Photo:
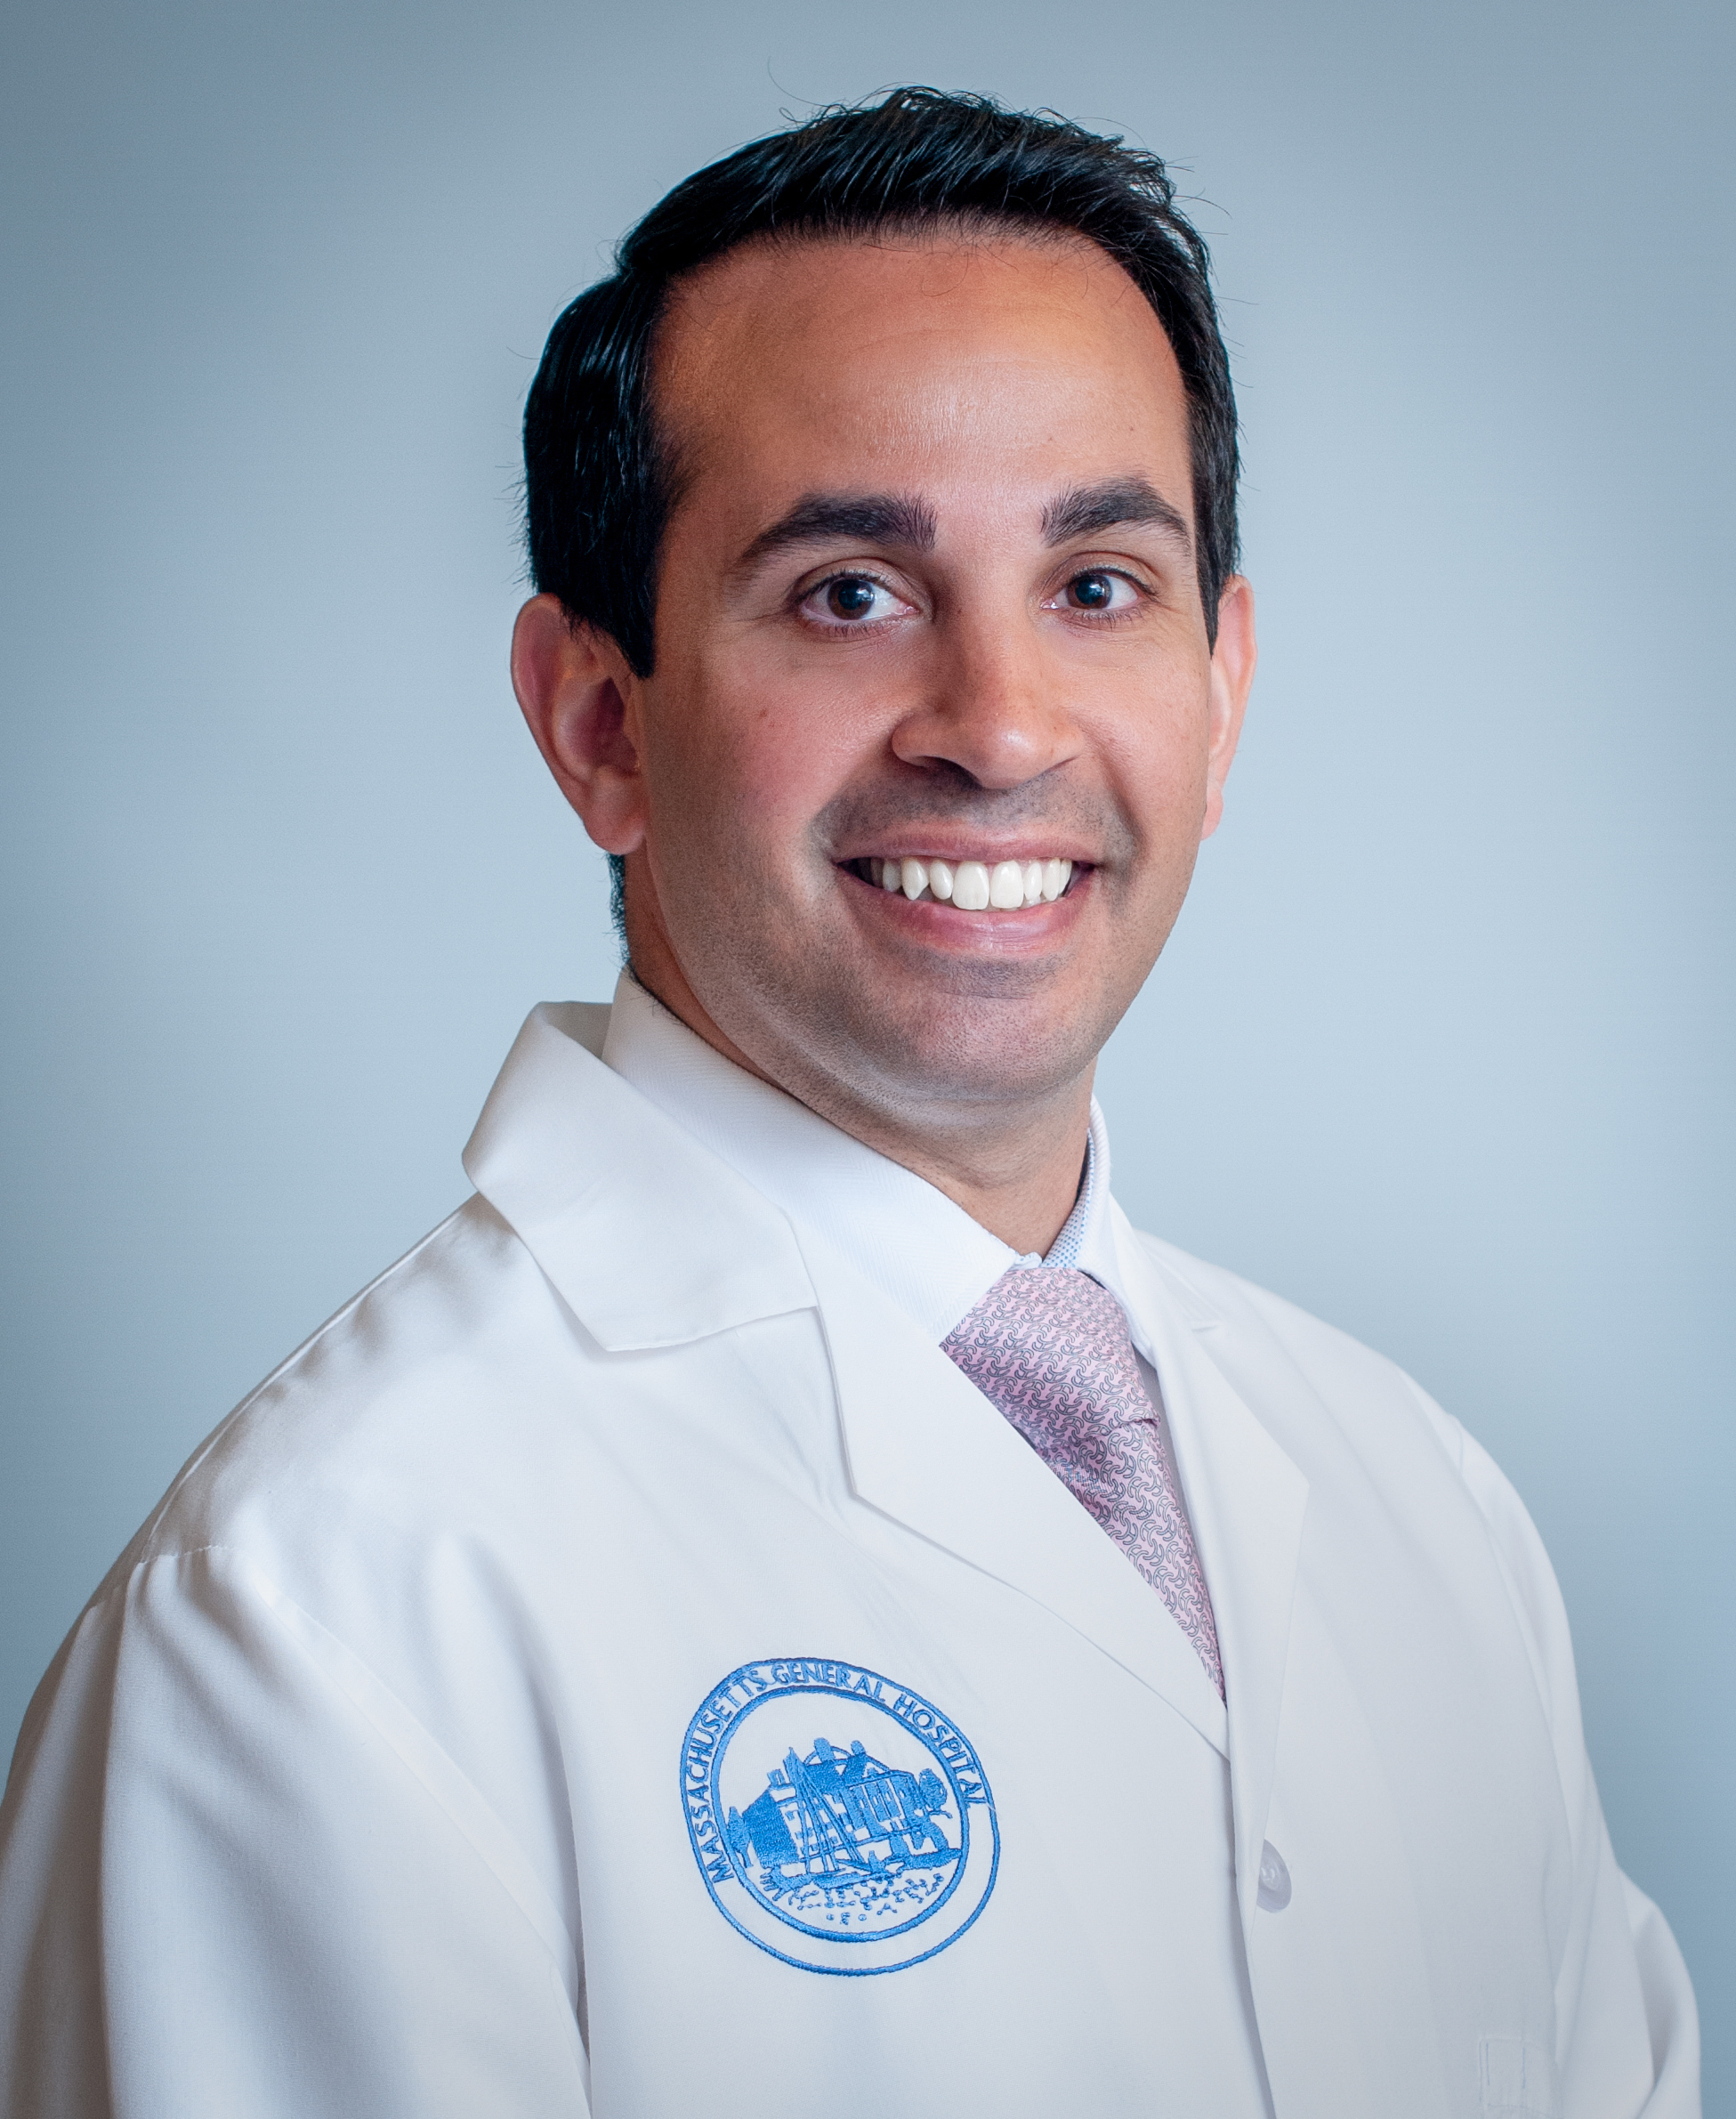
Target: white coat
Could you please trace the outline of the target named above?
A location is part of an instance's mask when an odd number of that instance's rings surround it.
[[[1693,1998],[1663,1920],[1616,1869],[1584,1749],[1566,1622],[1546,1558],[1518,1499],[1479,1447],[1387,1362],[1277,1299],[1114,1222],[1135,1343],[1156,1371],[1219,1630],[1228,1711],[1154,1593],[989,1402],[827,1241],[795,1224],[596,1059],[606,1009],[539,1008],[523,1030],[467,1152],[477,1195],[313,1338],[198,1452],[86,1609],[30,1710],[0,1820],[0,2094],[8,2119],[1395,2119],[1554,2114],[1561,2119],[1687,2119],[1699,2110]]]

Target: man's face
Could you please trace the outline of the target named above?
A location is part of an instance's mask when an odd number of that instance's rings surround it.
[[[1215,664],[1197,586],[1186,400],[1175,357],[1151,307],[1119,268],[1084,242],[894,239],[749,250],[729,257],[680,294],[658,340],[655,401],[682,475],[662,552],[652,677],[622,677],[626,727],[642,774],[642,837],[628,858],[629,935],[636,965],[671,955],[710,1021],[755,1066],[830,1114],[1013,1105],[1088,1085],[1094,1057],[1148,974],[1182,905],[1200,839],[1215,824],[1253,659],[1245,584],[1232,589]],[[887,889],[887,863],[906,863],[913,888]],[[1010,862],[1047,887],[1016,894]]]

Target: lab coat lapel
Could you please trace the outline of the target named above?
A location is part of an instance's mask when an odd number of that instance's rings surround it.
[[[1142,1577],[1027,1444],[923,1332],[823,1238],[793,1224],[763,1195],[657,1111],[596,1058],[607,1011],[567,1005],[532,1011],[465,1150],[465,1167],[479,1190],[516,1231],[587,1331],[611,1352],[673,1345],[818,1303],[830,1355],[850,1479],[858,1497],[1052,1611],[1165,1700],[1221,1753],[1226,1751],[1225,1711],[1190,1643]]]
[[[480,1192],[513,1227],[593,1339],[611,1353],[678,1345],[756,1320],[811,1306],[815,1300],[787,1217],[759,1192],[666,1118],[599,1058],[609,1008],[587,1004],[543,1004],[527,1018],[464,1153],[464,1168]]]
[[[1221,1753],[1226,1744],[1224,1709],[1191,1646],[1143,1578],[1001,1414],[926,1337],[823,1239],[803,1229],[797,1235],[819,1301],[832,1362],[851,1484],[859,1498],[1034,1600],[1079,1632],[1166,1701]]]
[[[1224,1670],[1239,1895],[1244,1922],[1252,1919],[1272,1786],[1293,1604],[1309,1483],[1229,1382],[1209,1353],[1211,1335],[1229,1329],[1188,1284],[1166,1271],[1113,1207],[1117,1248],[1135,1344],[1158,1373],[1182,1484],[1213,1606]]]

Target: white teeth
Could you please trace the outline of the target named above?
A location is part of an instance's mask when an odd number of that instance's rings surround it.
[[[969,861],[958,864],[908,857],[871,859],[868,866],[887,894],[901,894],[913,903],[931,895],[965,910],[1018,910],[1054,902],[1066,893],[1074,866],[1068,861],[1004,861],[992,865]]]
[[[990,902],[990,886],[989,871],[985,864],[976,861],[965,861],[958,864],[955,869],[952,902],[960,910],[975,911],[987,909]]]
[[[989,876],[989,904],[997,909],[1005,910],[1019,909],[1024,904],[1024,873],[1021,863],[1008,861],[997,863]]]

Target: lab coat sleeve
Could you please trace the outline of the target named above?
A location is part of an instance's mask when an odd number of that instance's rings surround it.
[[[1549,1722],[1574,1855],[1573,1912],[1556,1990],[1556,2068],[1562,2119],[1700,2119],[1699,2030],[1695,2000],[1684,1961],[1661,1913],[1617,1867],[1585,1744],[1572,1649],[1565,1606],[1541,1539],[1514,1489],[1481,1445],[1419,1390],[1417,1395],[1489,1525]]]
[[[0,2114],[12,2119],[581,2119],[588,2109],[571,1946],[516,1851],[478,1794],[368,1670],[232,1551],[216,1548],[141,1563],[86,1612],[31,1706],[0,1814]]]

